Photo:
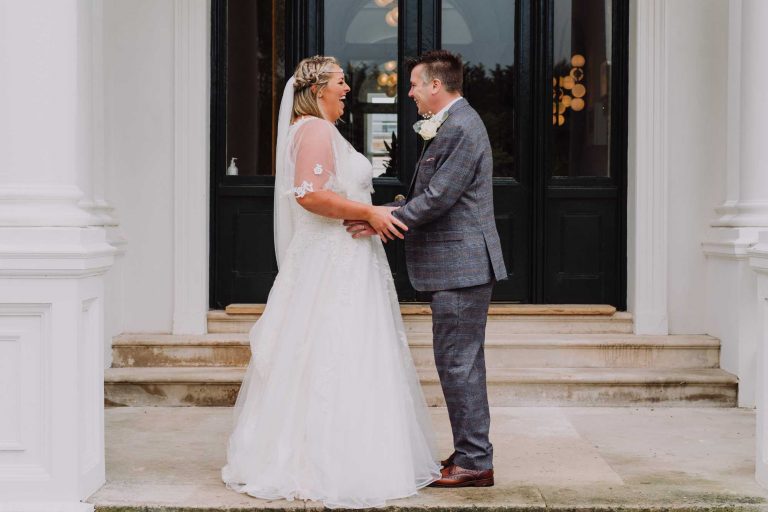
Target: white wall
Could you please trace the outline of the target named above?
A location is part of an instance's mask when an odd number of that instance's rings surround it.
[[[669,329],[671,333],[705,333],[707,329],[707,304],[706,259],[701,247],[714,215],[714,206],[725,200],[728,72],[728,0],[675,0],[667,2],[668,38],[668,174],[668,229]]]
[[[121,231],[127,240],[127,251],[121,264],[115,267],[108,283],[122,283],[122,290],[115,286],[107,290],[110,329],[134,332],[171,332],[173,303],[173,110],[174,64],[173,60],[174,6],[172,0],[105,0],[103,12],[103,49],[105,126],[106,198],[116,209]]]

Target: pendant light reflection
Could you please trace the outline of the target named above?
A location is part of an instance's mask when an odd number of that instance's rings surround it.
[[[397,69],[397,65],[396,61],[392,60],[386,62],[380,66],[381,71],[377,77],[377,83],[380,88],[383,89],[388,97],[394,97],[397,92],[397,84],[398,80]]]
[[[584,77],[583,67],[587,64],[584,55],[576,54],[572,56],[570,63],[572,67],[567,75],[553,78],[553,125],[558,126],[563,126],[566,122],[566,113],[569,108],[573,111],[577,112],[585,109],[585,102],[584,98],[587,91],[585,85],[581,83]]]
[[[397,5],[385,14],[385,20],[388,25],[394,27],[398,26],[398,20],[399,14]]]
[[[377,77],[376,82],[380,90],[383,90],[388,97],[394,97],[397,93],[397,84],[398,80],[397,69],[397,65],[396,61],[392,60],[384,63],[379,67],[379,73]],[[397,27],[399,18],[399,10],[395,0],[373,0],[378,7],[385,8],[392,4],[396,5],[386,13],[384,17],[386,24],[392,27]]]

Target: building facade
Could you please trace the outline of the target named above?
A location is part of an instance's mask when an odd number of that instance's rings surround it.
[[[637,334],[709,334],[722,340],[721,367],[739,377],[739,405],[758,408],[757,479],[768,486],[768,433],[764,375],[768,368],[768,157],[762,149],[768,101],[760,86],[768,80],[761,52],[767,45],[768,4],[760,0],[398,0],[228,0],[64,0],[32,2],[0,1],[0,361],[0,498],[32,510],[88,510],[80,501],[104,482],[103,369],[110,364],[110,338],[123,332],[205,333],[207,312],[234,302],[264,302],[276,270],[272,246],[272,170],[275,114],[285,77],[302,57],[320,52],[338,57],[353,88],[341,130],[356,147],[386,172],[375,182],[375,201],[386,201],[407,187],[420,147],[409,126],[417,119],[407,88],[402,60],[439,46],[462,53],[466,61],[465,95],[485,119],[494,150],[495,202],[510,280],[498,286],[494,300],[505,302],[610,304],[632,313]],[[388,253],[402,301],[422,299],[407,283],[400,245],[390,245]]]

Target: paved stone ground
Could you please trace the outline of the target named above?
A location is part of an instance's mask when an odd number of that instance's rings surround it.
[[[678,510],[768,510],[768,492],[754,481],[754,411],[742,409],[636,408],[492,408],[492,440],[495,445],[496,487],[483,489],[425,489],[416,497],[390,502],[390,510],[510,510]],[[231,424],[230,408],[123,408],[106,410],[107,484],[88,500],[100,510],[111,512],[168,512],[230,510],[301,509],[322,507],[315,503],[258,500],[227,490],[219,480],[219,471],[224,462],[226,440]],[[432,409],[442,456],[450,452],[451,441],[446,410]]]

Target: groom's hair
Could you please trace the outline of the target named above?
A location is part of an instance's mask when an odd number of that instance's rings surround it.
[[[409,71],[418,65],[423,65],[427,80],[440,79],[447,92],[462,92],[463,82],[463,63],[460,55],[452,53],[446,50],[432,50],[408,61],[408,67]]]

